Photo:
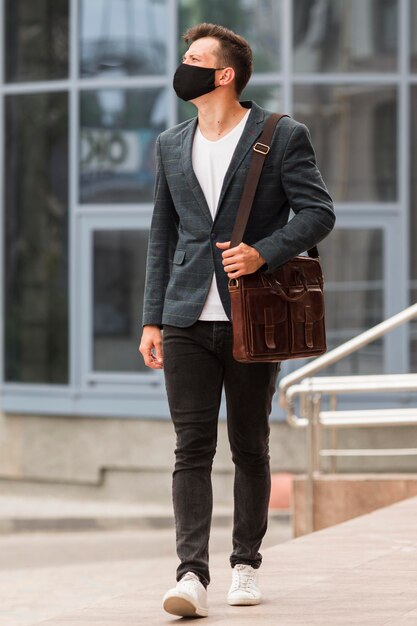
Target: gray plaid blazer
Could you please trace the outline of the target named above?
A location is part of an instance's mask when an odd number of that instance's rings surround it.
[[[214,270],[221,299],[226,313],[230,320],[231,312],[227,275],[223,270],[221,252],[214,243],[229,241],[251,157],[252,147],[263,130],[264,123],[270,114],[253,102],[243,102],[243,106],[252,110],[226,173],[214,221],[192,167],[192,146],[198,118],[191,119],[162,133],[156,142],[157,168],[153,214],[148,248],[143,317],[142,324],[165,325],[188,327],[198,320],[206,298]],[[276,129],[262,173],[243,241],[256,248],[267,262],[266,271],[271,271],[318,243],[332,230],[335,219],[332,201],[316,164],[315,156],[307,127],[291,118],[283,118]],[[289,221],[290,209],[295,213]]]

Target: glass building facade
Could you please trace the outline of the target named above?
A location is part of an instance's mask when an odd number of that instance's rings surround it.
[[[338,228],[320,246],[326,280],[327,322],[330,349],[417,301],[417,0],[139,0],[2,0],[3,58],[0,77],[2,226],[1,331],[2,409],[11,412],[143,417],[167,417],[163,375],[145,368],[138,352],[147,242],[155,174],[154,143],[159,132],[195,114],[192,106],[178,101],[171,87],[172,76],[184,50],[180,34],[190,25],[203,21],[222,23],[247,37],[254,50],[254,75],[243,96],[271,110],[286,112],[309,126],[321,171],[335,202]],[[327,373],[364,374],[417,371],[417,324],[399,329],[332,367]],[[282,368],[284,373],[300,365],[291,361]]]

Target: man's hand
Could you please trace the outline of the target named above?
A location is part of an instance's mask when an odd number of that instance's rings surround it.
[[[222,254],[223,262],[223,267],[229,278],[237,278],[243,275],[254,273],[267,262],[265,260],[256,249],[242,242],[237,246],[233,248],[229,248],[231,242],[219,242],[215,245],[220,249],[225,251]]]
[[[142,355],[146,366],[155,369],[163,369],[162,335],[161,329],[157,326],[151,325],[146,325],[143,329],[143,333],[139,347],[139,351]]]

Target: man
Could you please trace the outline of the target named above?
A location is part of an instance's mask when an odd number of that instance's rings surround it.
[[[279,365],[272,363],[241,364],[233,359],[228,280],[258,270],[271,271],[316,244],[330,232],[335,221],[332,202],[320,175],[306,127],[287,117],[280,120],[267,157],[243,242],[230,250],[230,237],[254,145],[270,113],[251,102],[239,102],[240,95],[252,74],[252,54],[249,44],[235,33],[219,25],[201,24],[187,30],[183,38],[190,45],[173,79],[177,96],[196,105],[198,116],[162,133],[157,140],[157,169],[155,205],[149,241],[141,349],[147,367],[164,370],[170,411],[177,438],[172,487],[178,558],[177,585],[163,596],[164,610],[179,616],[207,616],[207,587],[209,583],[208,547],[212,509],[211,470],[216,447],[218,414],[223,386],[226,395],[228,437],[235,466],[233,544],[231,557],[232,583],[226,600],[230,605],[259,604],[261,597],[256,574],[262,559],[259,549],[266,530],[270,489],[269,449],[269,418]],[[288,222],[290,207],[295,216]]]

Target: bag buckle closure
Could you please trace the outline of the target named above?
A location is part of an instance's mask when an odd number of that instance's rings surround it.
[[[271,148],[267,145],[260,142],[258,142],[253,146],[253,150],[264,155],[266,155],[269,153],[270,149]]]

